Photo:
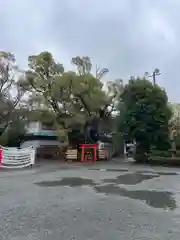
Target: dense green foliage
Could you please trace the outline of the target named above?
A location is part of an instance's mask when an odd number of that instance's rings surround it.
[[[77,67],[77,72],[65,71],[63,65],[56,62],[51,54],[47,52],[42,52],[41,54],[29,57],[29,69],[26,73],[26,77],[24,83],[22,83],[32,95],[36,93],[35,101],[39,100],[43,106],[51,110],[51,119],[56,126],[58,135],[60,138],[64,137],[66,146],[69,142],[69,136],[75,126],[79,126],[79,132],[83,132],[85,135],[85,139],[91,141],[89,132],[98,132],[99,125],[111,118],[111,112],[107,108],[112,105],[112,102],[117,94],[117,92],[110,96],[107,92],[103,90],[103,84],[100,80],[108,70],[106,69],[97,69],[95,77],[91,72],[92,65],[90,59],[87,57],[81,57],[72,58],[72,63]],[[112,94],[112,87],[111,92]]]
[[[23,131],[23,126],[22,122],[25,116],[25,112],[27,112],[27,104],[26,106],[26,110],[23,106],[23,98],[25,91],[18,83],[18,75],[17,77],[19,71],[15,63],[15,58],[13,54],[4,52],[0,52],[0,144],[5,145],[17,145],[19,141],[19,137],[24,134]],[[21,100],[21,105],[20,103]]]
[[[7,131],[3,131],[3,128],[1,132],[2,133],[0,139],[0,145],[4,146],[15,147],[19,147],[20,144],[26,132],[25,127],[25,122],[22,120],[16,119],[10,124],[6,130]]]
[[[131,80],[124,87],[124,91],[121,96],[122,108],[119,119],[119,129],[123,132],[125,139],[131,139],[136,141],[137,145],[136,153],[139,157],[143,155],[143,160],[148,152],[149,152],[152,147],[158,150],[168,150],[170,146],[169,137],[169,121],[171,117],[171,112],[168,106],[168,101],[166,93],[160,87],[156,85],[152,85],[148,80],[144,79],[136,78],[138,79]]]
[[[121,79],[110,81],[105,84],[102,81],[103,76],[108,73],[108,69],[104,68],[96,68],[94,75],[92,72],[92,64],[89,57],[73,57],[71,61],[77,71],[65,70],[63,64],[57,62],[49,52],[44,52],[28,57],[28,70],[22,71],[17,68],[14,55],[6,52],[0,52],[0,144],[12,146],[17,146],[25,132],[24,126],[28,120],[36,120],[55,125],[57,133],[62,145],[62,138],[64,145],[80,143],[85,141],[89,142],[97,140],[105,133],[113,133],[112,137],[115,148],[124,140],[136,140],[137,146],[136,155],[145,159],[152,151],[157,152],[167,151],[170,147],[170,138],[172,144],[172,134],[177,150],[180,148],[179,139],[179,125],[180,114],[177,114],[179,108],[173,108],[175,105],[168,106],[168,99],[165,91],[157,85],[153,85],[147,79],[133,78],[125,85]],[[118,116],[111,115],[115,112]]]
[[[20,116],[19,120],[23,119],[30,120],[37,120],[49,123],[53,123],[56,127],[57,132],[59,139],[63,139],[66,146],[69,142],[69,137],[75,134],[77,126],[80,132],[86,140],[92,135],[97,138],[96,133],[104,131],[108,132],[111,131],[111,112],[115,110],[116,99],[121,89],[122,81],[110,82],[107,84],[108,90],[103,89],[104,85],[101,81],[102,77],[109,71],[105,68],[97,68],[94,76],[91,71],[92,65],[89,57],[78,57],[72,58],[72,63],[76,68],[76,72],[69,71],[65,71],[63,65],[55,61],[51,53],[47,52],[43,52],[37,55],[29,56],[28,61],[28,71],[19,71],[15,63],[15,58],[11,53],[0,52],[0,97],[2,101],[0,103],[0,122],[2,131],[0,136],[4,138],[4,134],[17,116]],[[14,91],[14,95],[12,98],[12,86]]]

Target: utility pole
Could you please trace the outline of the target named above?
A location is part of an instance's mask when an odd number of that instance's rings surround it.
[[[161,74],[160,70],[157,68],[155,69],[154,70],[152,74],[150,74],[147,72],[145,72],[145,77],[152,78],[153,80],[153,85],[157,84],[156,83],[156,76]]]

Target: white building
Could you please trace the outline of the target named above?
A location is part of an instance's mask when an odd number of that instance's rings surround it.
[[[57,150],[59,150],[59,143],[60,143],[57,139],[57,137],[55,129],[52,125],[44,124],[38,121],[31,121],[27,126],[27,133],[22,142],[20,146],[21,148],[25,148],[31,146],[33,146],[37,151],[37,155],[41,157],[52,157]]]

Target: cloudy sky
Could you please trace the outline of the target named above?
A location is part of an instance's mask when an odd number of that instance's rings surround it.
[[[157,82],[167,90],[170,101],[180,101],[180,88],[178,85],[180,78],[179,68],[180,64],[180,0],[37,0],[0,0],[0,49],[12,52],[16,55],[17,61],[24,68],[27,63],[27,56],[47,50],[51,51],[57,60],[62,63],[68,68],[72,67],[70,63],[72,57],[77,56],[90,56],[94,64],[99,63],[101,67],[107,67],[110,72],[108,76],[109,80],[118,77],[126,79],[130,76],[142,76],[145,71],[152,72],[155,67],[159,68],[163,74],[157,77]]]

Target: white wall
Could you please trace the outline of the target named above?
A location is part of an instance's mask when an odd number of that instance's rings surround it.
[[[40,123],[37,121],[32,121],[34,122],[30,122],[27,126],[26,129],[27,127],[27,132],[30,133],[36,133],[40,131]]]
[[[41,122],[35,121],[30,122],[26,127],[27,131],[27,133],[34,134],[40,134],[41,132],[41,135],[45,135],[49,136],[48,135],[52,136],[56,136],[56,131],[52,130],[44,130],[44,129],[42,130],[41,124],[42,126]]]

